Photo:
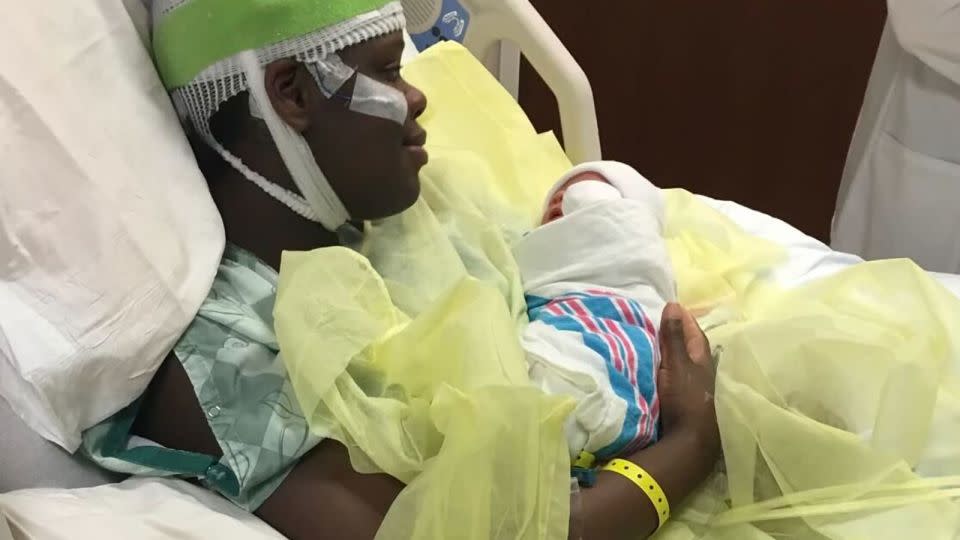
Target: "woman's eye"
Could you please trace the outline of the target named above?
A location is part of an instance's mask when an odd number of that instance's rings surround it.
[[[384,78],[389,82],[396,82],[400,77],[400,66],[392,66],[387,68],[382,71]]]

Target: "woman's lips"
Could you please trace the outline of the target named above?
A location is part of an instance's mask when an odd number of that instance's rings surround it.
[[[429,156],[424,147],[427,139],[427,132],[421,129],[416,132],[404,137],[403,144],[405,149],[411,157],[417,167],[422,167],[428,162]]]
[[[427,134],[425,130],[421,129],[404,137],[403,142],[403,146],[412,147],[422,147],[425,145],[427,138]]]
[[[429,160],[429,154],[423,146],[405,146],[406,150],[413,160],[417,167],[423,167]]]

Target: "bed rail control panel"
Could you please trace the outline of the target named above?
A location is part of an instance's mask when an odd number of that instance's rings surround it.
[[[470,12],[457,0],[405,0],[403,3],[409,32],[418,50],[423,50],[437,43],[445,41],[454,41],[463,43],[470,21]]]

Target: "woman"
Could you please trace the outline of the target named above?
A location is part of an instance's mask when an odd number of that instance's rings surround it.
[[[397,214],[412,205],[419,195],[418,171],[426,163],[425,134],[415,121],[427,106],[424,95],[399,77],[402,17],[398,5],[374,0],[344,0],[319,8],[313,0],[292,0],[281,6],[248,6],[205,0],[159,6],[154,12],[158,63],[168,87],[208,144],[223,158],[202,159],[202,166],[223,219],[230,243],[209,298],[140,401],[84,435],[87,452],[102,465],[125,472],[193,477],[255,513],[290,539],[372,538],[402,484],[389,476],[354,473],[345,448],[333,441],[313,439],[295,403],[272,332],[274,289],[282,251],[333,246],[361,222]],[[712,394],[714,376],[708,343],[690,315],[674,304],[665,309],[662,337],[663,365],[659,373],[664,434],[661,442],[629,458],[658,479],[669,500],[677,504],[710,473],[720,451]],[[660,519],[652,503],[632,482],[617,474],[601,473],[595,487],[584,491],[576,519],[585,538],[633,538],[654,532]],[[138,436],[164,446],[143,445]],[[257,48],[255,56],[234,53]]]

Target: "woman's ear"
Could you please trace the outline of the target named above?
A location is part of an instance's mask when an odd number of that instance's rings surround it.
[[[312,91],[315,91],[315,83],[308,71],[301,63],[290,59],[281,59],[268,64],[264,70],[264,81],[267,94],[274,109],[283,121],[296,131],[302,133],[310,127],[311,117]]]

